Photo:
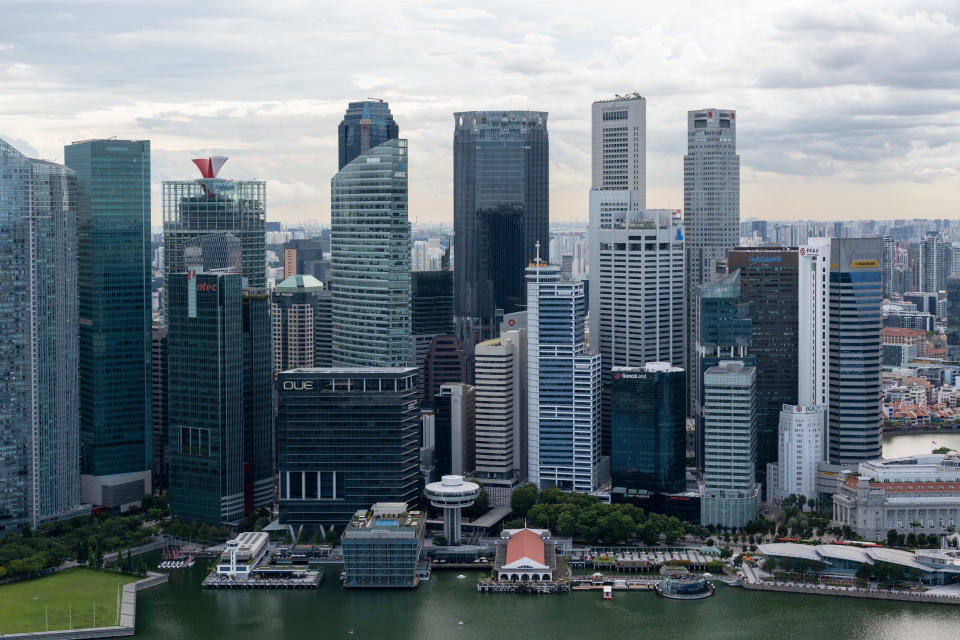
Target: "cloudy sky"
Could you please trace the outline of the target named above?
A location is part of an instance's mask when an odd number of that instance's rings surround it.
[[[73,140],[113,136],[151,139],[153,152],[154,222],[160,224],[159,181],[194,177],[193,156],[230,155],[223,177],[267,179],[269,220],[329,220],[329,179],[337,170],[336,129],[349,99],[386,98],[410,147],[410,217],[421,222],[452,222],[452,113],[460,109],[513,108],[548,110],[551,148],[551,220],[586,220],[589,182],[589,111],[592,100],[636,90],[648,98],[648,206],[680,208],[686,110],[710,106],[736,109],[742,169],[741,218],[792,219],[956,217],[960,198],[960,4],[957,0],[861,1],[732,1],[482,2],[340,0],[336,2],[273,0],[110,2],[93,0],[0,2],[0,135],[31,155],[62,162],[62,145]]]

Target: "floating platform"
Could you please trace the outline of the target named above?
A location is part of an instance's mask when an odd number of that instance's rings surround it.
[[[324,572],[310,572],[310,574],[300,578],[281,578],[253,577],[245,579],[234,579],[213,574],[207,577],[201,586],[205,589],[271,589],[275,590],[300,589],[317,589],[323,583]]]

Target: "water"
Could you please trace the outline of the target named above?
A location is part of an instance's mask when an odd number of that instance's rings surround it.
[[[934,433],[924,434],[892,434],[883,436],[883,454],[885,458],[891,458],[923,454],[928,454],[933,450],[942,446],[946,446],[956,450],[960,450],[960,434]]]
[[[719,585],[715,597],[691,602],[660,600],[651,593],[616,592],[612,601],[604,601],[599,591],[545,596],[477,593],[475,584],[478,572],[466,572],[466,579],[456,579],[457,572],[438,571],[416,590],[390,591],[343,591],[336,580],[340,568],[330,567],[319,591],[201,591],[200,586],[205,570],[199,562],[193,569],[173,573],[170,583],[138,594],[137,640],[219,639],[368,638],[387,640],[427,640],[511,638],[591,640],[595,638],[681,638],[811,640],[828,637],[861,640],[956,639],[960,623],[960,606],[915,604],[817,596],[751,592]]]

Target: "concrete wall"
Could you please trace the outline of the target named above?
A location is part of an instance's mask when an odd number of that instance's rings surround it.
[[[149,572],[146,578],[123,586],[121,601],[120,626],[116,626],[15,634],[0,634],[0,638],[4,640],[37,640],[41,639],[64,640],[82,640],[98,638],[133,636],[135,631],[136,607],[136,595],[138,591],[166,583],[170,577],[166,574]]]

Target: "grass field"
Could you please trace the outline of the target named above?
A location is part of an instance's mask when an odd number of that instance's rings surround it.
[[[115,624],[117,585],[136,581],[135,577],[78,568],[37,579],[0,586],[0,633],[34,632],[47,630],[46,620],[50,631],[70,628],[71,604],[72,608],[72,628],[94,627],[94,606],[96,602],[96,626],[111,626]]]

